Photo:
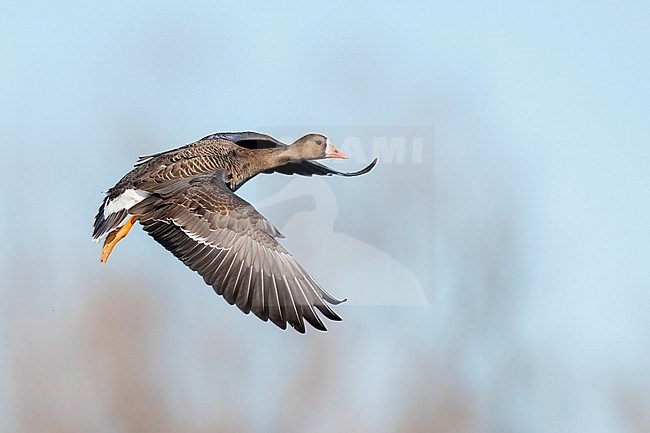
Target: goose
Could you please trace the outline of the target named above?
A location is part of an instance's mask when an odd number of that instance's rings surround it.
[[[305,333],[305,321],[319,331],[328,330],[318,313],[335,322],[343,319],[330,307],[344,302],[325,291],[315,280],[278,241],[283,235],[249,203],[235,194],[243,184],[259,174],[314,175],[354,177],[367,173],[377,164],[377,158],[361,170],[354,172],[341,172],[314,161],[325,158],[348,158],[333,146],[328,138],[320,134],[308,134],[287,145],[267,135],[254,132],[223,132],[207,136],[197,141],[175,149],[140,157],[133,169],[106,192],[94,221],[92,238],[96,241],[105,238],[100,257],[102,263],[106,262],[117,243],[126,236],[136,222],[155,240],[188,267],[199,274],[216,293],[246,314],[251,312],[263,321],[269,321],[282,329],[287,329],[287,324],[300,333]]]

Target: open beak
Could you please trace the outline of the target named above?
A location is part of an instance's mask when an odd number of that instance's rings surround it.
[[[347,159],[348,157],[343,153],[334,147],[328,140],[326,145],[326,149],[325,158],[332,158]]]

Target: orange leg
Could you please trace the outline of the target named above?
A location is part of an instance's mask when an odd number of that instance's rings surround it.
[[[105,240],[101,253],[100,260],[102,263],[106,262],[113,249],[120,240],[126,237],[136,220],[137,219],[133,216],[127,220],[127,222],[122,226],[117,228],[110,232]]]

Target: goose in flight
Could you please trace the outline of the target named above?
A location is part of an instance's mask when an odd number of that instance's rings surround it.
[[[301,333],[305,332],[304,320],[318,330],[327,331],[318,313],[333,321],[341,321],[340,316],[329,306],[343,303],[325,291],[278,241],[283,235],[250,204],[233,193],[243,184],[260,173],[310,176],[319,175],[356,176],[367,173],[376,165],[376,159],[363,169],[355,172],[340,172],[314,161],[325,158],[347,158],[322,134],[307,134],[288,146],[267,135],[251,132],[216,133],[180,148],[141,157],[132,170],[107,192],[95,218],[92,238],[97,241],[105,237],[100,260],[105,263],[116,244],[126,236],[137,220],[145,231],[186,265],[203,277],[204,281],[230,304],[234,304],[246,314],[252,312],[263,321],[270,321],[282,329],[288,324]]]

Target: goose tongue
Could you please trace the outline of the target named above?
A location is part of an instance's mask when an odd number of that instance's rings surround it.
[[[343,153],[334,147],[328,140],[326,147],[325,159],[326,158],[334,158],[347,159],[348,157]]]

